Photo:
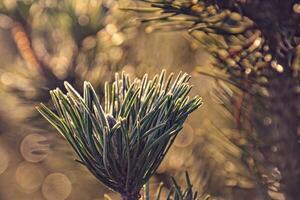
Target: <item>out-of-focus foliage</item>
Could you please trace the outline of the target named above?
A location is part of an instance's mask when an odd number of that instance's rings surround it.
[[[126,64],[124,59],[126,58],[126,38],[134,36],[133,30],[128,30],[132,34],[126,34],[121,28],[120,24],[124,23],[125,15],[120,16],[117,7],[117,3],[112,1],[98,1],[94,0],[85,2],[72,0],[58,1],[48,1],[40,0],[38,1],[4,1],[0,4],[1,16],[3,22],[2,26],[10,30],[17,47],[18,51],[27,64],[23,66],[17,66],[12,69],[7,69],[6,75],[6,79],[16,81],[6,81],[9,90],[11,90],[13,95],[18,95],[18,99],[23,99],[25,104],[30,103],[29,105],[50,99],[47,90],[62,86],[65,79],[73,84],[81,85],[84,80],[90,81],[96,88],[98,92],[102,88],[104,80],[109,80],[111,73]]]
[[[72,163],[70,151],[61,139],[51,134],[51,130],[39,117],[33,107],[42,101],[47,102],[50,98],[48,90],[63,86],[63,81],[67,80],[80,90],[83,81],[87,80],[91,82],[100,94],[104,82],[110,80],[111,75],[122,66],[126,66],[127,41],[136,34],[135,29],[127,29],[129,34],[122,30],[122,24],[127,17],[127,15],[118,11],[117,2],[109,1],[41,1],[0,1],[0,27],[5,35],[1,35],[1,45],[5,45],[2,39],[7,38],[7,45],[12,51],[11,58],[1,57],[5,60],[1,63],[1,130],[1,146],[0,151],[2,159],[1,164],[1,199],[79,199],[100,197],[104,190],[81,166]],[[5,127],[11,124],[9,130]],[[81,189],[77,190],[79,183]],[[0,46],[3,52],[4,46]]]
[[[142,1],[150,4],[152,8],[145,9],[133,8],[127,8],[144,12],[149,10],[160,14],[157,16],[145,17],[140,20],[149,24],[148,30],[186,30],[195,40],[200,42],[215,58],[214,64],[219,70],[209,70],[198,67],[198,72],[219,79],[218,92],[218,97],[235,119],[238,128],[246,139],[248,144],[242,147],[254,158],[255,164],[247,158],[247,163],[253,174],[257,174],[257,181],[266,186],[265,192],[265,198],[281,198],[294,199],[299,199],[298,189],[300,185],[299,171],[300,165],[299,155],[300,151],[299,141],[299,126],[300,122],[299,103],[300,99],[299,86],[300,77],[299,72],[299,55],[300,18],[298,1],[293,0],[287,1],[266,1],[250,0],[240,1],[236,0],[220,1],[202,0],[198,1]]]

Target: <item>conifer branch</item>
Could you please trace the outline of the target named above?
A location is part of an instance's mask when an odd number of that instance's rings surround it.
[[[142,18],[141,21],[148,24],[147,31],[160,30],[186,30],[195,40],[200,42],[215,58],[214,66],[226,72],[228,79],[227,83],[231,82],[243,91],[242,95],[238,94],[226,97],[225,105],[235,115],[240,128],[245,130],[253,137],[252,141],[262,141],[251,145],[254,149],[246,149],[252,153],[259,151],[264,159],[256,159],[265,169],[260,171],[262,178],[267,176],[266,192],[274,182],[281,182],[280,189],[287,199],[299,199],[300,176],[299,178],[300,160],[299,129],[300,119],[299,108],[300,94],[298,90],[300,84],[299,39],[300,33],[299,25],[300,19],[299,8],[299,2],[295,0],[283,1],[270,1],[249,0],[241,1],[236,0],[218,1],[207,0],[191,1],[143,1],[158,9],[153,16]],[[223,94],[223,88],[219,89]],[[279,174],[274,178],[273,174]]]
[[[84,82],[83,97],[69,84],[66,81],[65,86],[67,92],[65,95],[60,89],[56,89],[50,92],[56,112],[52,111],[42,103],[37,109],[58,131],[70,144],[78,156],[80,161],[103,183],[108,187],[121,194],[122,198],[133,200],[138,199],[140,195],[139,193],[142,187],[150,178],[155,172],[171,146],[174,139],[181,129],[184,122],[190,113],[197,109],[202,103],[201,98],[197,96],[191,99],[187,96],[192,87],[189,84],[190,75],[180,73],[173,82],[173,73],[166,79],[166,74],[164,70],[160,75],[156,75],[151,81],[146,74],[141,80],[130,81],[129,76],[123,73],[120,77],[117,73],[113,84],[106,83],[105,88],[105,99],[104,106],[101,106],[99,98],[90,83]]]

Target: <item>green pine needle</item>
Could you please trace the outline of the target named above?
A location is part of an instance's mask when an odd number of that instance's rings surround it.
[[[174,178],[172,176],[172,182],[173,182],[171,190],[169,191],[166,199],[169,200],[207,200],[211,199],[210,196],[210,195],[205,194],[199,195],[197,191],[194,191],[193,186],[191,183],[188,173],[186,171],[185,175],[186,183],[186,187],[184,188],[180,187]],[[163,199],[162,195],[163,183],[160,183],[157,190],[155,199],[157,200],[161,200]]]
[[[70,144],[79,157],[78,161],[84,165],[102,182],[110,188],[118,192],[124,197],[135,199],[139,198],[139,192],[142,187],[151,177],[159,166],[179,131],[181,130],[184,122],[190,113],[199,107],[202,103],[201,98],[197,96],[192,99],[188,97],[191,87],[188,82],[190,78],[189,75],[180,73],[174,81],[172,81],[173,73],[165,80],[166,74],[164,70],[160,75],[156,75],[151,81],[146,74],[141,80],[130,81],[129,76],[122,73],[121,77],[117,74],[113,84],[105,83],[105,97],[104,107],[101,106],[99,98],[90,83],[86,82],[84,84],[83,97],[78,94],[72,86],[65,82],[67,92],[65,95],[60,89],[56,89],[50,92],[56,112],[52,111],[42,103],[37,109],[58,131]]]

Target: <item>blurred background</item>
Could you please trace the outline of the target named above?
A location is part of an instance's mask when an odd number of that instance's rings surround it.
[[[173,176],[184,185],[184,172],[188,171],[194,186],[200,193],[210,194],[211,199],[233,199],[256,200],[265,199],[261,187],[249,165],[252,160],[245,157],[245,152],[239,148],[247,144],[247,140],[236,125],[236,118],[226,109],[222,100],[215,92],[220,87],[226,91],[226,95],[236,95],[228,85],[210,76],[199,73],[199,69],[209,72],[217,70],[212,66],[212,56],[204,50],[200,44],[191,40],[187,33],[178,31],[172,32],[154,32],[148,27],[136,20],[142,14],[133,12],[122,11],[118,7],[139,6],[128,0],[22,0],[0,0],[0,7],[0,174],[0,200],[102,200],[107,193],[112,199],[120,199],[117,195],[103,186],[82,166],[74,161],[75,157],[70,147],[36,111],[35,106],[42,102],[49,102],[49,90],[61,86],[66,79],[81,92],[84,79],[90,81],[101,97],[105,81],[111,81],[115,72],[124,71],[134,77],[140,77],[145,73],[152,75],[166,68],[168,73],[183,71],[192,74],[193,94],[200,94],[203,98],[204,104],[198,111],[191,115],[167,156],[151,181],[150,190],[154,192],[160,182],[164,182],[167,189],[171,184],[169,176]],[[276,190],[277,179],[280,173],[273,169],[269,169],[275,184],[271,193],[274,199],[284,199],[280,191]],[[269,123],[267,118],[264,123]]]

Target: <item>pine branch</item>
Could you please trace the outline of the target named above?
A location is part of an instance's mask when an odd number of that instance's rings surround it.
[[[181,188],[173,177],[172,178],[173,185],[167,196],[167,200],[171,199],[178,200],[209,200],[211,196],[207,195],[203,195],[200,197],[199,198],[198,192],[194,192],[193,190],[193,186],[191,183],[188,173],[186,171],[185,175],[186,183],[186,187],[183,191],[182,188]],[[156,195],[156,200],[161,200],[161,191],[163,187],[163,184],[160,184]]]
[[[158,17],[147,17],[140,20],[149,24],[148,30],[186,30],[190,35],[203,44],[216,59],[215,66],[229,74],[228,80],[243,91],[242,97],[229,96],[226,105],[236,117],[238,124],[250,134],[254,141],[262,141],[256,144],[251,144],[264,156],[263,163],[264,167],[274,170],[269,177],[269,183],[281,182],[281,188],[287,199],[300,199],[298,189],[300,187],[299,176],[300,161],[299,156],[300,150],[298,133],[300,121],[299,107],[300,95],[298,90],[300,77],[299,58],[299,29],[300,15],[297,11],[298,1],[293,0],[287,1],[259,1],[255,0],[237,1],[233,0],[220,1],[201,0],[203,1],[143,1],[155,8],[154,12],[160,12]],[[260,171],[262,178],[270,169]],[[274,172],[280,174],[273,178]]]
[[[151,81],[146,74],[141,81],[135,80],[131,82],[128,76],[123,73],[121,77],[116,73],[115,81],[111,86],[106,82],[105,91],[105,100],[103,108],[100,104],[99,99],[90,83],[85,82],[83,92],[83,97],[79,95],[75,89],[69,84],[65,83],[67,93],[65,94],[59,89],[51,91],[51,97],[56,109],[56,113],[53,112],[42,103],[38,110],[58,131],[70,144],[79,157],[80,160],[91,172],[97,178],[108,187],[121,194],[123,199],[138,199],[141,188],[150,178],[155,172],[171,146],[176,136],[182,128],[183,123],[189,115],[202,104],[200,97],[196,97],[190,100],[188,94],[192,88],[188,83],[190,76],[180,73],[172,83],[173,73],[165,81],[165,70],[159,76],[155,76]]]

